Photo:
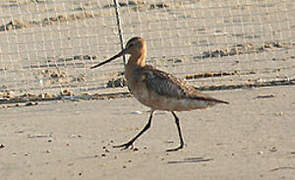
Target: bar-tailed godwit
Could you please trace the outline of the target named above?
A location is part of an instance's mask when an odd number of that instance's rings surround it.
[[[127,42],[126,48],[111,58],[90,68],[92,69],[98,67],[115,59],[125,54],[129,54],[130,56],[127,64],[125,67],[125,77],[127,80],[128,88],[138,101],[151,108],[151,111],[148,122],[145,126],[136,136],[126,143],[118,146],[112,146],[115,148],[121,148],[126,149],[133,146],[134,141],[141,136],[144,132],[150,128],[154,111],[159,110],[167,111],[171,112],[174,117],[177,128],[180,141],[180,145],[177,147],[166,151],[176,151],[183,148],[184,144],[181,129],[179,124],[179,120],[174,111],[188,111],[196,109],[203,109],[220,103],[229,104],[228,102],[216,99],[202,93],[192,86],[187,84],[182,80],[172,75],[157,69],[154,67],[146,64],[145,62],[147,50],[146,49],[146,42],[140,37],[134,37]]]

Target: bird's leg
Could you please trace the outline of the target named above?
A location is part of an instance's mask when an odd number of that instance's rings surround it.
[[[130,147],[130,146],[132,147],[135,140],[141,136],[144,132],[150,128],[152,120],[153,113],[154,111],[152,110],[147,124],[145,126],[136,136],[126,143],[125,144],[113,146],[113,148],[119,148],[123,147],[121,148],[126,149]]]
[[[166,150],[167,152],[176,151],[183,148],[184,144],[184,141],[182,136],[181,129],[179,123],[179,119],[173,111],[170,112],[173,114],[173,115],[175,119],[175,122],[177,126],[179,137],[180,141],[180,145],[178,147],[171,149]]]

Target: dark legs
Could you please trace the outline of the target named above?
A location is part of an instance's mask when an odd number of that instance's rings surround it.
[[[121,148],[126,149],[130,147],[130,146],[132,147],[135,140],[141,136],[144,132],[150,128],[153,114],[154,111],[152,110],[147,124],[145,126],[136,136],[126,143],[121,145],[113,146],[113,148],[119,148],[123,147]]]
[[[136,140],[138,138],[146,131],[150,128],[152,120],[153,112],[155,111],[151,111],[151,113],[148,122],[145,126],[136,136],[126,143],[121,145],[113,146],[115,148],[121,148],[126,149],[133,146],[133,144]],[[175,121],[177,128],[180,141],[180,145],[178,147],[171,149],[166,150],[167,152],[176,151],[183,148],[184,144],[184,141],[182,135],[181,129],[179,123],[179,119],[173,111],[171,111],[175,119]]]
[[[180,141],[180,145],[178,147],[171,149],[166,150],[167,152],[176,151],[183,148],[184,144],[184,141],[182,136],[181,129],[179,123],[179,119],[173,111],[170,112],[173,114],[173,115],[175,119],[175,121],[177,128]]]

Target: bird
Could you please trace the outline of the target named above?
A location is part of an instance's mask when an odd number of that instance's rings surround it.
[[[144,133],[151,127],[152,120],[154,112],[159,110],[171,112],[175,120],[179,138],[179,145],[174,148],[165,150],[168,152],[181,150],[184,146],[184,141],[180,125],[179,119],[175,112],[184,111],[189,111],[197,109],[203,109],[218,104],[229,104],[229,102],[217,99],[201,92],[195,87],[189,84],[183,80],[173,75],[160,70],[150,65],[146,64],[147,48],[146,41],[140,37],[132,37],[127,43],[124,49],[117,54],[105,61],[91,67],[89,68],[93,69],[101,66],[114,60],[126,54],[130,55],[127,63],[125,66],[125,73],[124,73],[130,93],[141,103],[151,109],[148,121],[142,130],[126,143],[113,146],[113,148],[119,148],[124,149],[133,148],[133,143]]]

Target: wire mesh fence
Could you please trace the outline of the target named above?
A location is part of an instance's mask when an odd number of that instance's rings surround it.
[[[269,86],[295,84],[295,3],[291,0],[227,0],[223,1],[215,0],[164,0],[160,1],[134,0],[125,1],[118,0],[118,8],[120,15],[122,35],[125,43],[132,37],[141,36],[147,41],[148,51],[147,63],[152,64],[179,77],[188,81],[201,89],[218,89]],[[88,68],[94,64],[102,61],[121,50],[120,42],[114,0],[5,0],[0,2],[0,98],[2,103],[32,99],[44,100],[65,97],[81,97],[96,94],[127,91],[123,78],[124,71],[123,60],[118,60],[93,71]]]

